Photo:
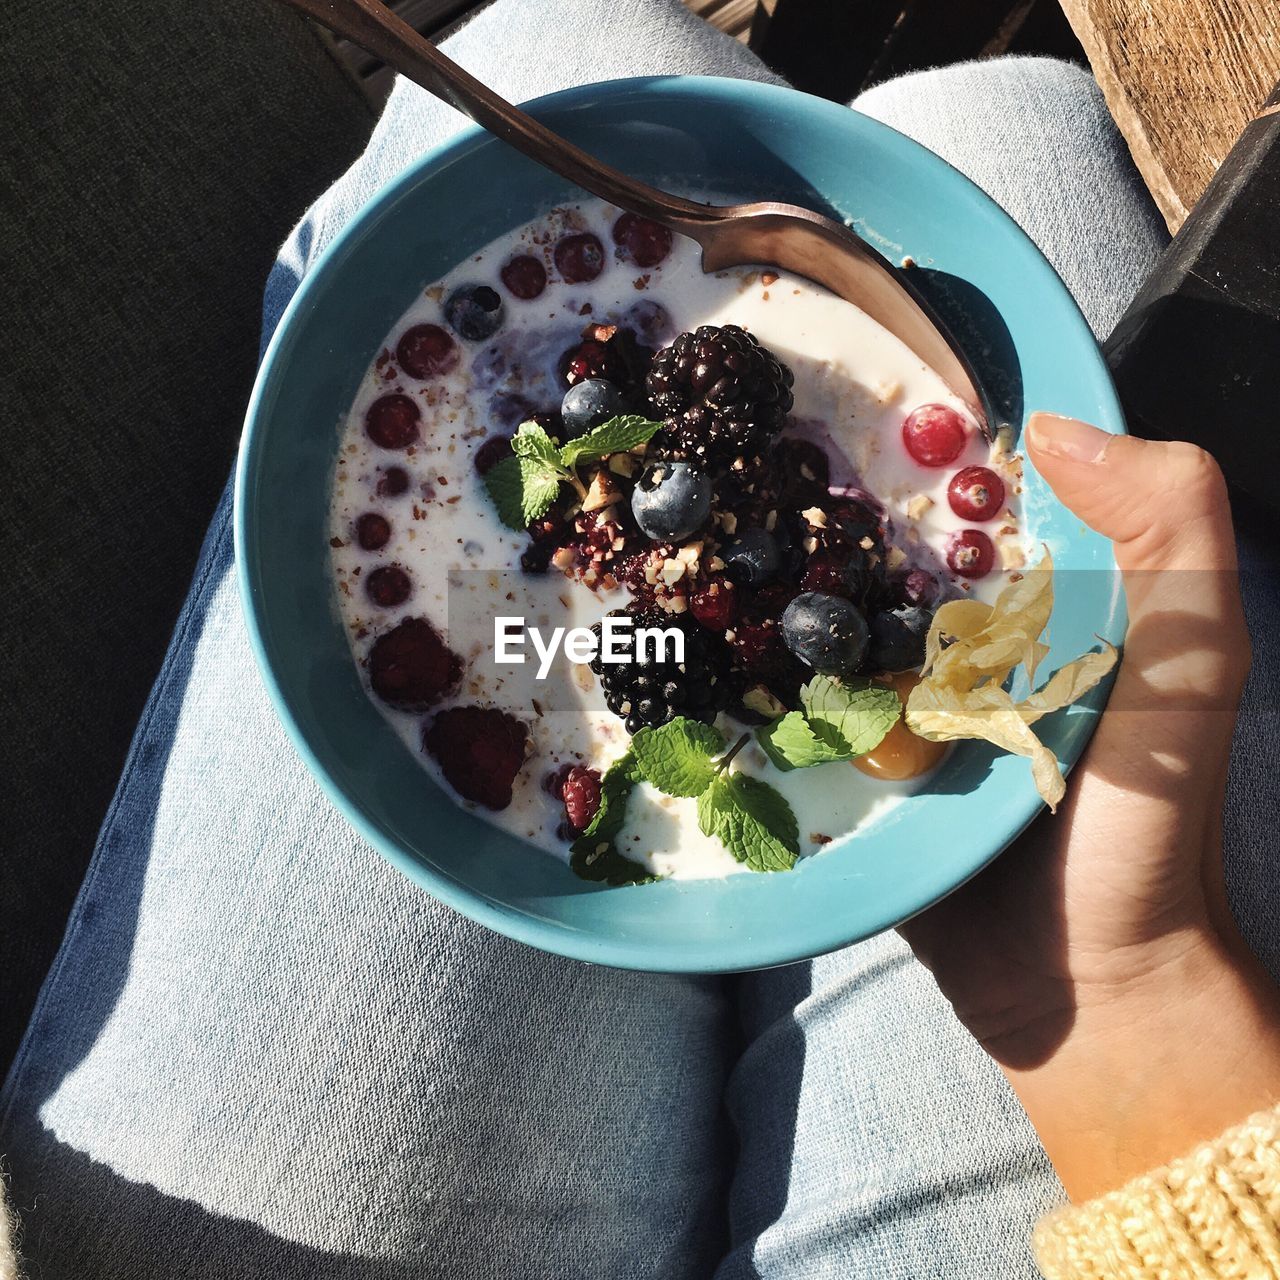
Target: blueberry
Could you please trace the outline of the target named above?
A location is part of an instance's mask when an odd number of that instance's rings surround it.
[[[679,541],[690,535],[706,522],[711,512],[712,486],[708,478],[685,462],[659,461],[649,465],[632,491],[631,506],[637,523],[646,536],[656,541]]]
[[[587,378],[571,387],[565,394],[561,406],[561,413],[567,438],[576,438],[625,411],[626,404],[624,395],[615,385],[601,378]]]
[[[463,338],[469,341],[481,341],[493,335],[501,326],[504,316],[504,305],[500,296],[495,290],[485,285],[469,284],[458,287],[444,303],[444,314],[449,325]]]
[[[848,600],[816,592],[807,592],[797,596],[787,607],[782,616],[783,641],[795,656],[820,673],[830,675],[846,674],[857,669],[866,654],[869,636],[867,624],[860,611]]]
[[[751,527],[737,537],[720,552],[730,578],[743,585],[754,586],[763,585],[778,573],[783,563],[783,552],[777,539],[764,529]]]
[[[877,670],[896,672],[920,667],[924,661],[926,637],[932,620],[932,612],[927,609],[909,605],[877,613],[871,618],[869,660]]]

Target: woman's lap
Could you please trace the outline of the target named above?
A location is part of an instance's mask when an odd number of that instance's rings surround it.
[[[225,498],[173,645],[140,731],[63,949],[10,1080],[0,1148],[8,1156],[31,1259],[46,1277],[297,1275],[708,1275],[721,1255],[721,1277],[1029,1274],[1029,1224],[1058,1191],[1022,1113],[895,937],[734,984],[617,973],[550,958],[482,931],[425,897],[356,839],[311,782],[278,727],[253,669],[235,597]],[[1110,326],[1161,242],[1159,227],[1083,74],[1026,61],[929,74],[875,91],[859,105],[931,145],[993,192],[1046,249],[1100,331]],[[672,1],[593,23],[593,4],[499,2],[455,38],[454,54],[517,99],[592,78],[675,71],[765,75],[742,49],[712,37]],[[415,89],[399,87],[366,157],[321,202],[287,249],[268,289],[267,322],[273,325],[299,274],[365,197],[460,121]],[[732,1150],[722,1095],[740,1132],[741,1152],[731,1193]]]

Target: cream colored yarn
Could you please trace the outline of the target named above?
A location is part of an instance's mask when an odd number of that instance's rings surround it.
[[[1086,1204],[1058,1211],[1041,1220],[1034,1237],[1037,1260],[1046,1280],[1280,1280],[1280,1110],[1258,1114],[1187,1156]]]

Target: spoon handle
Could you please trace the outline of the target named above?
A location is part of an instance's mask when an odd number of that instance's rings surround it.
[[[612,204],[697,238],[697,228],[719,220],[721,210],[655,189],[598,160],[502,98],[447,57],[379,0],[282,0],[339,35],[383,60],[386,64],[458,110],[532,160]]]

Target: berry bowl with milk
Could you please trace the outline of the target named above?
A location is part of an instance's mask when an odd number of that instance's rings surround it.
[[[550,126],[629,173],[707,200],[767,195],[836,213],[913,271],[922,290],[968,301],[951,312],[959,334],[993,362],[982,370],[1007,418],[988,433],[943,380],[863,312],[808,281],[763,265],[703,274],[692,242],[581,193],[473,130],[425,157],[360,212],[304,281],[268,349],[249,411],[237,480],[238,564],[252,641],[283,723],[331,798],[382,854],[440,899],[501,932],[563,955],[630,967],[699,973],[758,967],[810,957],[895,925],[972,876],[1062,791],[1062,776],[1087,741],[1124,623],[1108,547],[1059,507],[1017,448],[1024,404],[1123,427],[1094,339],[1059,280],[1025,237],[982,193],[929,152],[856,113],[769,85],[683,78],[587,86],[533,104]],[[977,686],[1012,705],[1059,670],[1071,691],[1006,754],[968,701]],[[990,667],[994,651],[1033,655],[1032,666]]]

